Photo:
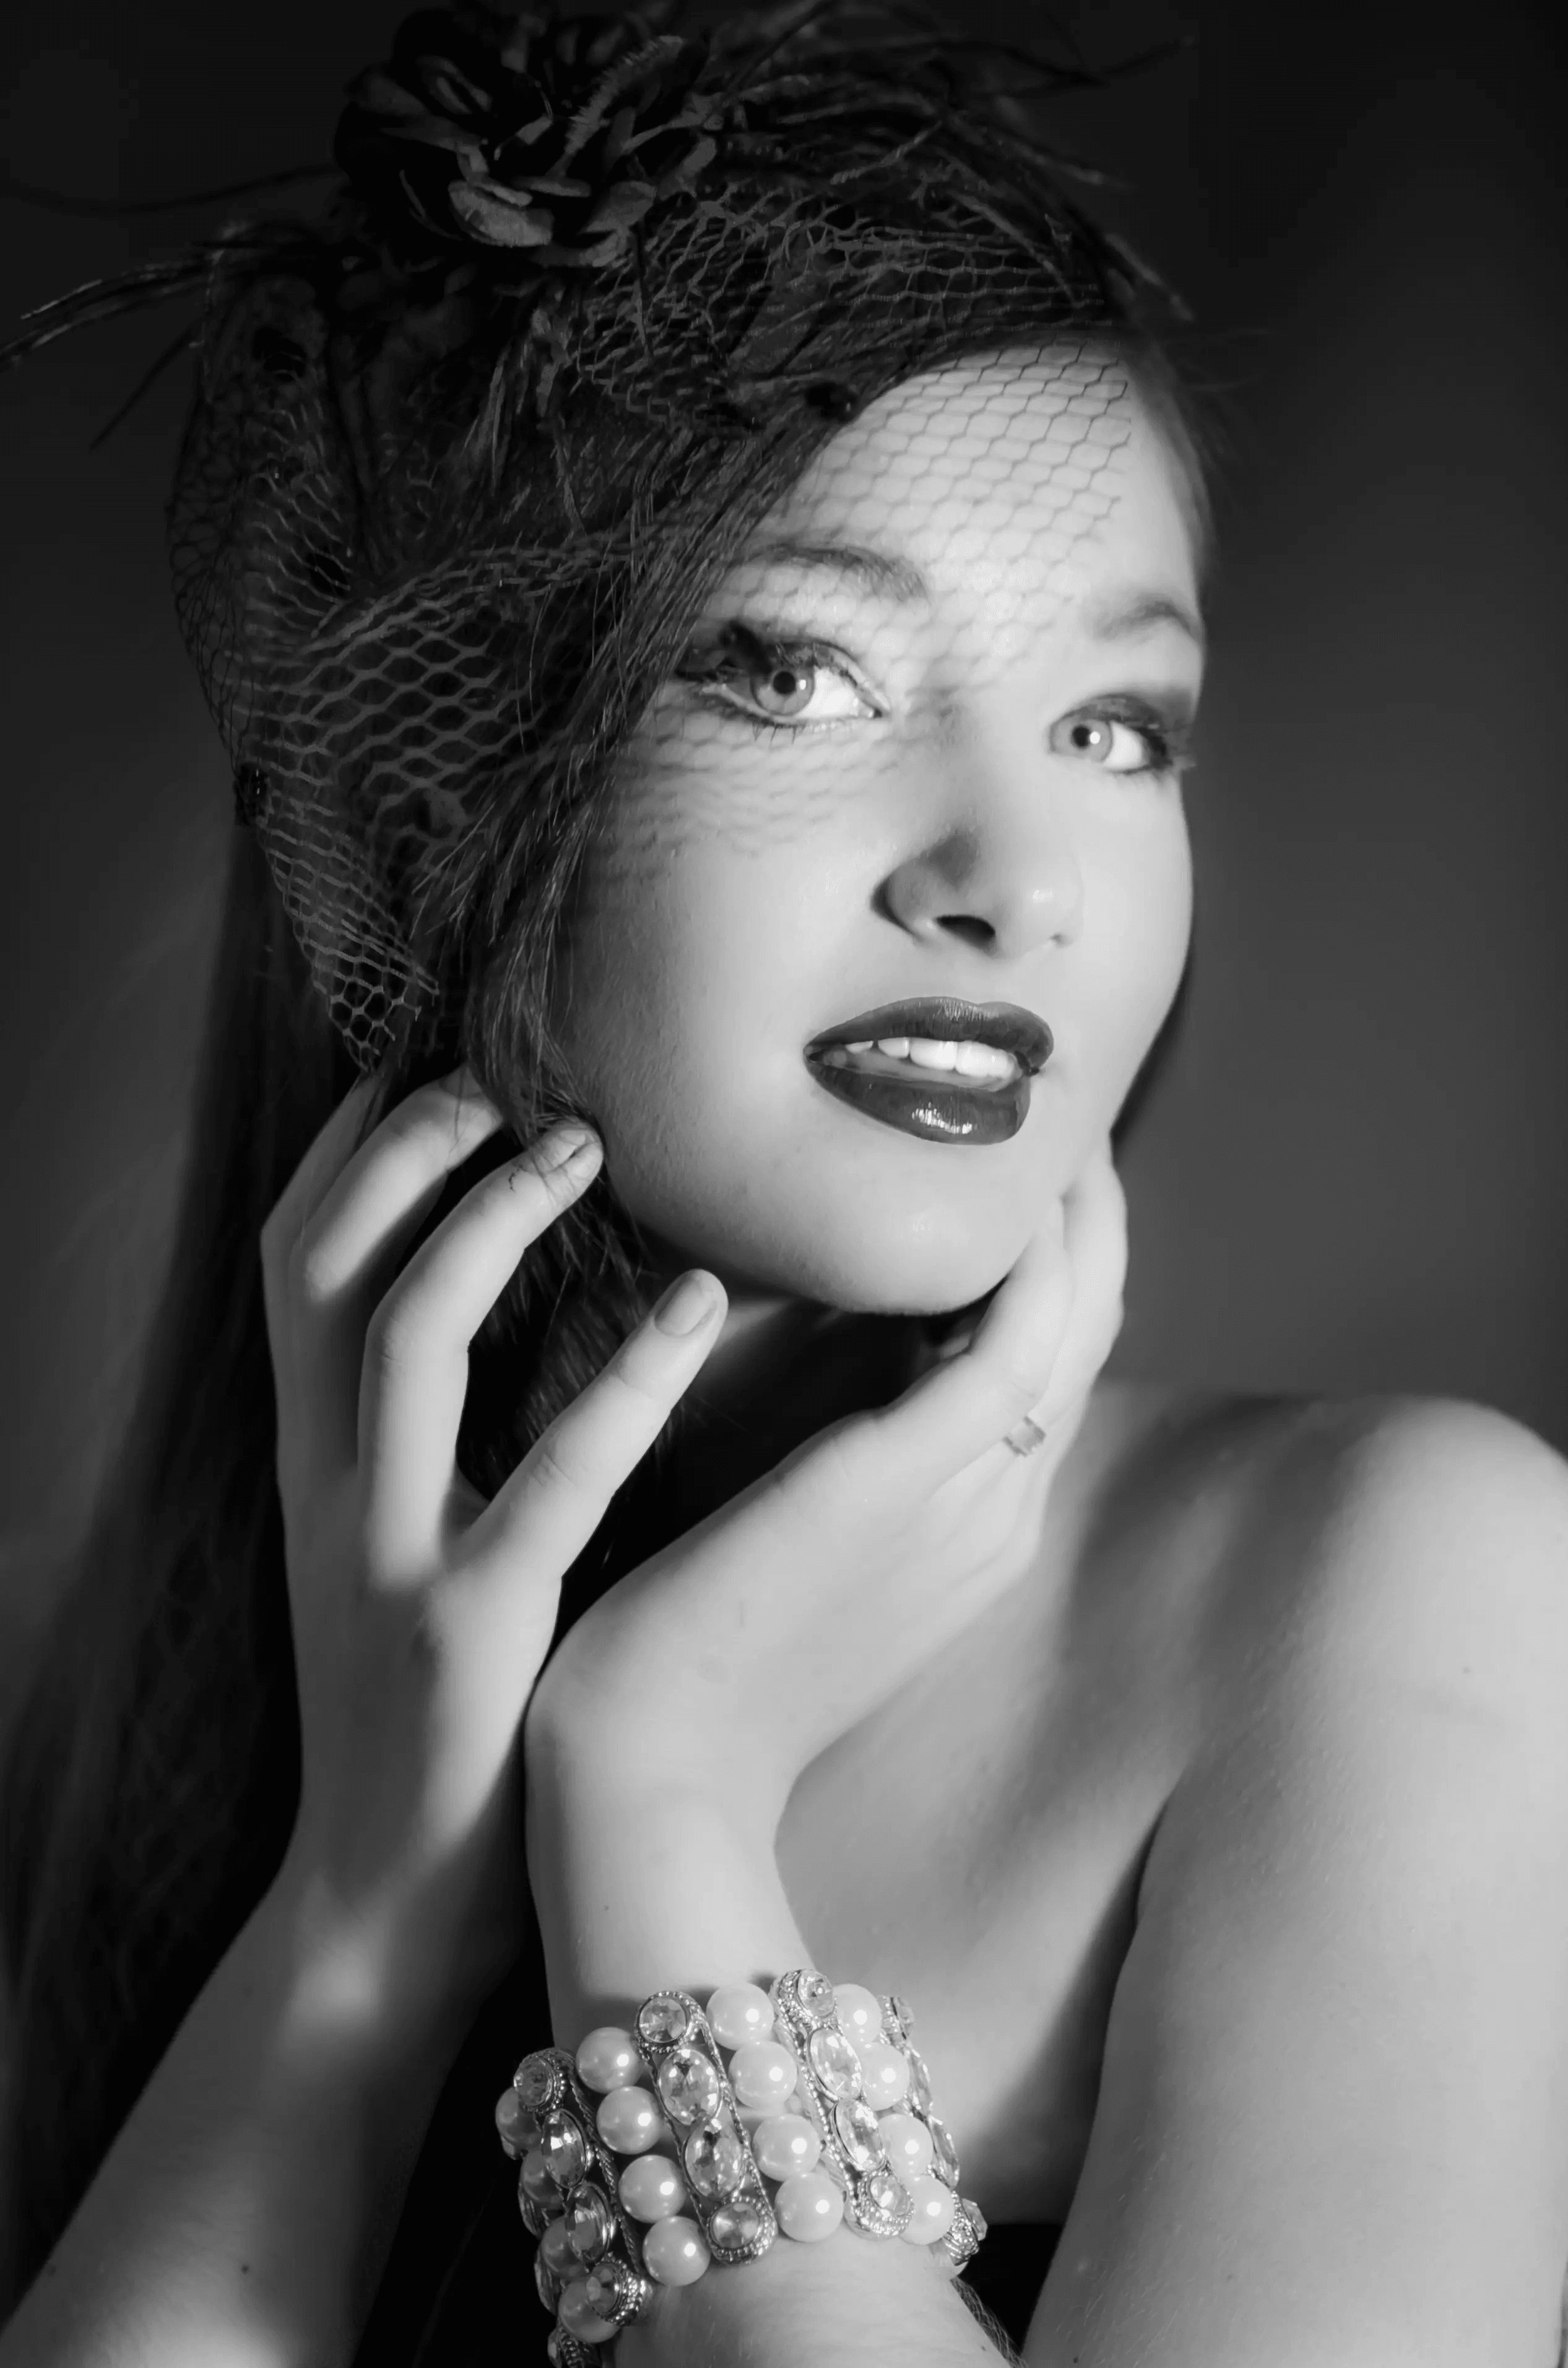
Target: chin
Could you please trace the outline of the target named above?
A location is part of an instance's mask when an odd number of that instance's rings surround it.
[[[975,1154],[942,1150],[932,1156],[953,1166],[946,1176],[879,1179],[879,1190],[867,1178],[831,1190],[826,1177],[759,1179],[755,1171],[736,1180],[733,1192],[678,1207],[661,1195],[627,1194],[634,1217],[688,1262],[710,1268],[731,1290],[779,1293],[858,1313],[936,1315],[966,1307],[995,1288],[1019,1257],[1050,1195],[1043,1188],[1023,1192],[1017,1174],[1006,1179],[962,1173]]]

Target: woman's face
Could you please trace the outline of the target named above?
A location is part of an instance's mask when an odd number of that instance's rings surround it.
[[[994,1287],[1107,1133],[1174,996],[1188,941],[1191,874],[1177,777],[1200,681],[1194,554],[1181,471],[1117,360],[1055,347],[943,367],[883,396],[824,448],[701,614],[678,677],[665,687],[628,750],[568,944],[559,1029],[584,1103],[603,1128],[610,1178],[635,1219],[683,1261],[706,1264],[731,1284],[883,1313],[954,1309]]]

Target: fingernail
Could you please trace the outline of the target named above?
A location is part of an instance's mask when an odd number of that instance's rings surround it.
[[[653,1325],[665,1334],[675,1337],[690,1336],[716,1309],[718,1302],[709,1277],[699,1272],[689,1272],[677,1279],[659,1299],[653,1311]]]
[[[522,1165],[532,1167],[541,1177],[570,1167],[574,1169],[585,1168],[600,1158],[602,1146],[590,1129],[578,1124],[568,1124],[553,1130],[539,1140],[523,1156]]]

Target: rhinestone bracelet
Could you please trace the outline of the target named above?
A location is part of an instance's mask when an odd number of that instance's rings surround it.
[[[547,2347],[552,2368],[597,2368],[621,2327],[646,2312],[655,2284],[687,2285],[709,2269],[760,2259],[779,2231],[801,2242],[826,2238],[844,2222],[868,2237],[898,2237],[938,2250],[949,2273],[972,2259],[985,2230],[978,2206],[959,2195],[960,2164],[950,2134],[932,2108],[927,2071],[913,2043],[904,2002],[803,1969],[782,1975],[770,1993],[749,1982],[722,1986],[703,2007],[682,1991],[654,1992],[638,2009],[632,2032],[608,2026],[589,2032],[574,2056],[552,2048],[525,2057],[495,2111],[503,2147],[521,2164],[518,2192],[523,2222],[539,2242],[534,2271],[542,2303],[558,2319]]]

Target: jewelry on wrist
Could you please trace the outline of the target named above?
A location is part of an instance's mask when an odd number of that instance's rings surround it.
[[[525,2056],[495,2111],[503,2147],[520,2163],[518,2196],[524,2224],[540,2243],[534,2269],[541,2302],[558,2319],[548,2347],[552,2368],[597,2368],[622,2326],[646,2312],[655,2284],[690,2284],[713,2263],[729,2267],[761,2258],[779,2232],[801,2242],[826,2238],[845,2221],[863,2236],[920,2243],[940,2252],[949,2273],[971,2259],[985,2232],[979,2207],[959,2195],[960,2165],[951,2135],[932,2108],[927,2069],[913,2044],[905,2003],[803,1969],[781,1975],[770,1994],[749,1981],[721,1986],[704,2008],[684,1991],[656,1991],[640,2005],[631,2032],[608,2026],[589,2032],[574,2056],[553,2047]]]

